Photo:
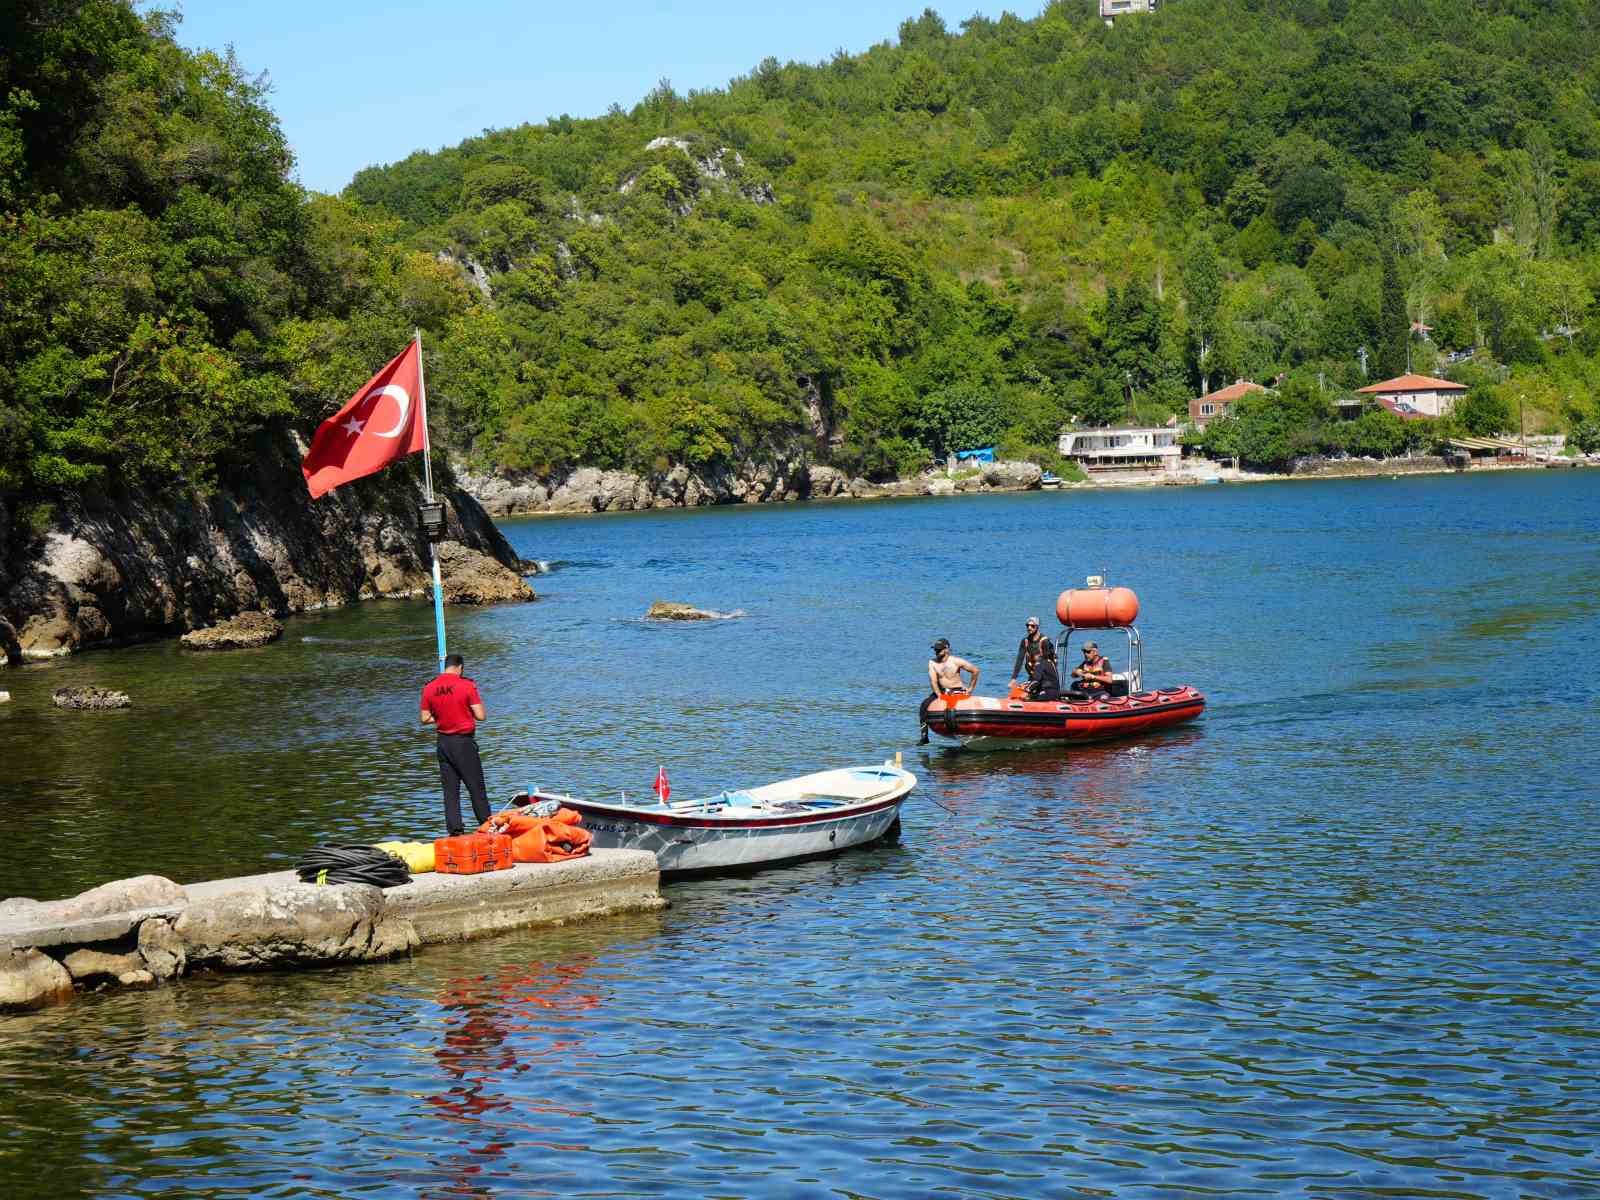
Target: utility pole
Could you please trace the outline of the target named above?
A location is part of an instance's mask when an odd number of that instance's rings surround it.
[[[1524,414],[1524,408],[1525,394],[1519,392],[1519,436],[1522,447],[1522,455],[1525,466],[1528,460]]]

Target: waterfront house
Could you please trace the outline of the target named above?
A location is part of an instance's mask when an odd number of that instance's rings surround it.
[[[1465,385],[1434,377],[1412,374],[1406,374],[1358,389],[1358,394],[1369,396],[1383,406],[1406,416],[1408,408],[1421,416],[1436,417],[1446,415],[1452,410],[1457,400],[1469,390]]]
[[[1263,386],[1244,379],[1236,379],[1234,383],[1218,390],[1188,400],[1189,424],[1202,431],[1211,420],[1228,414],[1235,403],[1244,396],[1253,392],[1262,392],[1266,390]]]
[[[1129,427],[1069,430],[1060,434],[1059,451],[1062,457],[1076,461],[1090,474],[1101,475],[1111,472],[1125,472],[1145,474],[1177,471],[1183,450],[1178,440],[1179,431],[1174,424],[1161,427]]]

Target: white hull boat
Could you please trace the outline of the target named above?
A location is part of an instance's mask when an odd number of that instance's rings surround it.
[[[897,827],[901,802],[917,782],[914,774],[887,763],[881,766],[846,768],[820,772],[749,789],[723,792],[714,796],[665,804],[593,801],[539,791],[532,796],[533,801],[554,800],[581,813],[595,847],[651,850],[665,873],[746,868],[823,855],[875,842]]]

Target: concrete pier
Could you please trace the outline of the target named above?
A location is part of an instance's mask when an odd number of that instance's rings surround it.
[[[180,885],[154,875],[111,883],[66,900],[43,902],[20,898],[0,902],[0,1012],[35,1008],[69,999],[75,991],[110,986],[147,986],[203,970],[251,970],[374,960],[408,952],[427,944],[462,941],[520,927],[557,925],[614,914],[663,908],[657,860],[645,851],[595,850],[587,857],[554,864],[520,864],[508,870],[466,876],[426,873],[399,887],[305,884],[288,871]]]

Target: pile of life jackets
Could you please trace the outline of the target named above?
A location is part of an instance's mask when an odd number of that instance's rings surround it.
[[[478,832],[504,834],[512,837],[512,848],[515,861],[521,863],[551,863],[584,856],[589,853],[592,836],[582,825],[582,814],[563,806],[550,816],[539,816],[530,810],[510,810],[497,813],[479,827]]]

